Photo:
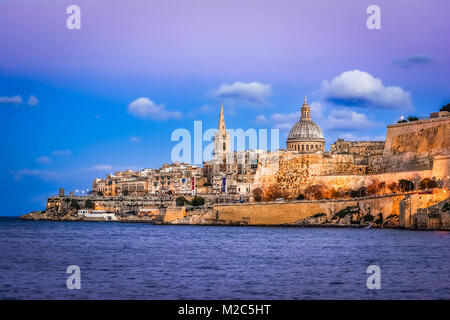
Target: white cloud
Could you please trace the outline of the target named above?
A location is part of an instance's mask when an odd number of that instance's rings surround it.
[[[55,150],[54,152],[53,150],[51,154],[54,156],[68,156],[72,154],[71,150]]]
[[[266,116],[264,115],[258,115],[256,118],[256,123],[263,124],[269,123],[268,122],[268,120]]]
[[[319,102],[312,102],[310,105],[309,103],[311,114],[312,119],[317,120],[319,120],[323,118],[323,114],[325,110],[325,109],[324,105]]]
[[[232,84],[223,84],[219,86],[219,88],[213,91],[213,94],[216,98],[229,100],[234,101],[241,101],[253,103],[264,103],[272,94],[272,89],[270,84],[264,84],[257,82],[250,82],[246,83],[237,81]]]
[[[300,118],[301,114],[299,110],[298,112],[289,113],[289,114],[278,113],[272,114],[269,118],[264,115],[257,115],[255,122],[261,124],[270,124],[272,128],[277,128],[283,131],[289,131],[292,127]],[[325,109],[323,105],[319,102],[313,102],[309,104],[311,111],[311,115],[314,121],[320,121],[323,117],[323,113]]]
[[[402,68],[409,68],[418,65],[423,65],[430,64],[432,61],[431,57],[425,54],[416,54],[406,58],[397,59],[393,61],[393,64],[398,66]]]
[[[181,112],[174,111],[170,111],[165,109],[164,105],[158,105],[156,104],[148,98],[142,97],[133,101],[128,107],[128,112],[133,115],[140,118],[150,118],[154,120],[158,120],[163,121],[169,119],[180,119],[182,116]]]
[[[16,181],[20,180],[24,177],[35,177],[44,181],[53,180],[58,180],[62,178],[61,176],[62,175],[57,172],[45,170],[22,169],[15,173],[14,177]]]
[[[95,165],[91,167],[91,170],[94,171],[109,171],[113,170],[113,166],[111,165],[107,165],[102,164],[98,165]]]
[[[6,96],[0,97],[0,104],[10,104],[19,105],[23,103],[22,97],[19,95],[14,96],[10,97]]]
[[[38,104],[38,100],[35,96],[31,95],[28,100],[27,103],[28,105],[32,106],[36,106]]]
[[[131,136],[130,139],[131,142],[136,143],[141,141],[141,138],[136,136]]]
[[[209,113],[215,110],[215,108],[211,106],[207,105],[204,105],[197,110],[201,113]]]
[[[329,111],[328,115],[325,114],[325,106],[319,102],[313,102],[309,104],[311,109],[311,118],[325,131],[350,131],[367,130],[375,127],[379,124],[371,121],[365,114],[356,112],[348,108],[338,109],[333,109]],[[278,113],[273,114],[269,117],[262,115],[258,115],[255,120],[255,122],[260,124],[269,125],[274,128],[278,128],[282,131],[289,131],[300,118],[300,111],[297,112],[289,113],[288,114]]]
[[[370,121],[365,114],[355,112],[349,109],[345,108],[346,109],[337,109],[331,110],[324,124],[326,130],[334,131],[351,130],[365,130],[373,128],[376,124]]]
[[[327,100],[340,105],[351,106],[409,110],[413,108],[410,93],[405,91],[401,88],[396,86],[385,87],[381,80],[372,76],[369,73],[357,70],[344,72],[329,82],[327,80],[323,81],[320,90],[321,93]]]
[[[42,156],[38,158],[37,157],[36,162],[43,164],[46,164],[52,162],[51,158],[50,158],[46,156]]]
[[[294,112],[296,113],[285,114],[277,113],[273,114],[270,118],[270,122],[274,125],[272,126],[281,130],[290,130],[295,123],[300,119],[300,112]]]

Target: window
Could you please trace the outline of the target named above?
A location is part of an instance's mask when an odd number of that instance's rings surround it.
[[[302,151],[304,151],[304,145],[302,145]]]
[[[309,149],[309,145],[306,145],[306,149],[308,152]]]
[[[227,150],[226,149],[226,143],[223,143],[223,151]]]

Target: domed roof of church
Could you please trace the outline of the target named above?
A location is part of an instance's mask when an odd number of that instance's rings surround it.
[[[306,140],[304,141],[313,140],[319,140],[323,139],[323,133],[321,129],[314,121],[306,119],[300,119],[291,129],[288,136],[288,141],[294,140],[298,141]]]
[[[308,105],[305,96],[305,101],[301,109],[301,118],[291,129],[288,136],[287,141],[309,141],[313,140],[315,141],[319,140],[323,140],[323,133],[320,127],[311,119],[310,114],[310,108]]]

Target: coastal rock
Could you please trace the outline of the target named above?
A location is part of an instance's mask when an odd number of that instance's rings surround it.
[[[386,220],[382,223],[381,227],[384,228],[399,228],[399,216],[397,215],[391,215],[386,218]]]
[[[324,213],[318,213],[320,214],[316,214],[303,220],[295,223],[295,224],[300,225],[317,225],[326,224],[327,222],[327,215]]]

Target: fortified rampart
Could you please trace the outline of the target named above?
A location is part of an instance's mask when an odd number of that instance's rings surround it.
[[[234,205],[226,205],[214,206],[213,209],[218,223],[231,224],[264,225],[272,225],[291,224],[315,215],[323,213],[330,219],[337,212],[348,207],[356,206],[360,208],[363,215],[370,214],[375,216],[381,213],[384,219],[391,215],[399,215],[400,211],[400,202],[405,198],[405,194],[397,194],[395,195],[389,195],[351,199],[333,200],[307,201],[298,201],[282,203],[275,202],[265,203],[257,203]],[[411,197],[411,205],[410,214],[415,214],[419,208],[425,208],[433,205],[448,198],[448,193],[446,191],[433,194],[425,194],[413,193],[408,195]]]
[[[450,123],[450,117],[432,118],[389,125],[387,129],[386,142],[380,141],[347,141],[340,139],[331,145],[331,152],[303,154],[293,151],[281,151],[276,163],[259,167],[255,177],[254,187],[262,187],[265,194],[272,185],[276,185],[293,199],[309,186],[315,184],[321,184],[331,188],[357,189],[361,187],[366,187],[376,180],[387,184],[405,179],[414,181],[416,186],[424,178],[439,180],[447,180],[450,173]]]
[[[450,141],[448,138],[450,135],[450,117],[443,117],[441,118],[432,118],[428,119],[388,125],[387,130],[384,154],[385,156],[402,154],[403,153],[412,152],[418,154],[433,155],[442,153],[443,151],[450,150]]]
[[[34,220],[80,220],[80,212],[73,208],[75,201],[85,212],[88,201],[92,202],[96,208],[101,207],[103,214],[115,214],[120,222],[140,222],[174,224],[238,225],[291,225],[302,224],[313,219],[313,225],[316,217],[322,219],[318,224],[332,224],[347,225],[355,223],[359,224],[362,219],[371,215],[373,220],[381,216],[382,220],[395,218],[401,222],[395,225],[405,228],[431,228],[447,230],[449,225],[448,208],[442,213],[429,215],[422,210],[421,215],[416,215],[420,209],[429,208],[443,201],[448,201],[448,188],[434,189],[434,193],[424,193],[418,192],[346,199],[330,200],[309,200],[285,202],[272,202],[216,205],[196,208],[176,207],[167,204],[159,204],[148,199],[142,199],[130,198],[120,201],[115,198],[61,197],[52,197],[48,199],[46,212],[34,212],[22,218]],[[336,217],[342,211],[351,213],[356,212],[357,221],[353,221],[354,215],[344,214],[345,218],[337,221]],[[131,208],[133,212],[125,212]]]
[[[371,158],[370,163],[370,172],[388,172],[399,171],[422,170],[432,169],[434,165],[434,159],[437,158],[442,162],[448,161],[448,157],[450,151],[450,117],[441,117],[395,124],[389,125],[387,129],[385,148],[382,156]],[[444,177],[439,171],[436,171],[437,176]],[[447,155],[447,157],[439,158],[439,156],[444,156]],[[444,165],[448,167],[448,164]]]

